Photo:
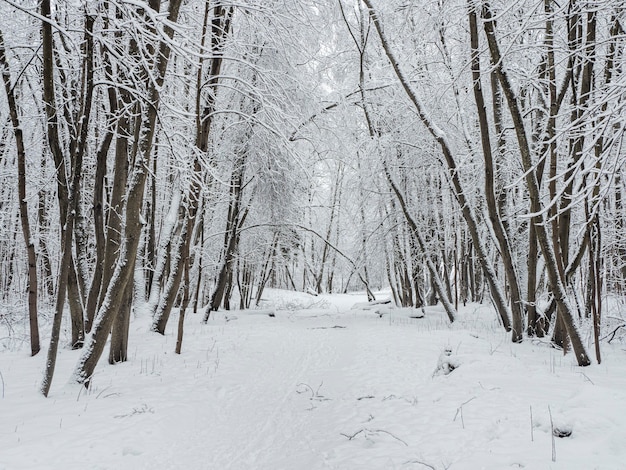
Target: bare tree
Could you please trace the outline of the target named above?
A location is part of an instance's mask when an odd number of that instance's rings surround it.
[[[75,381],[88,386],[98,361],[103,351],[109,332],[123,301],[123,296],[118,295],[133,278],[134,262],[139,245],[142,226],[142,216],[143,196],[148,173],[147,168],[149,164],[155,134],[160,94],[160,89],[163,84],[171,52],[170,42],[174,35],[173,25],[177,22],[182,1],[174,0],[168,4],[166,20],[163,25],[164,35],[156,47],[156,55],[153,72],[154,80],[148,86],[148,106],[143,112],[138,150],[130,175],[124,214],[124,234],[118,259],[113,275],[95,320],[93,328],[75,370]]]
[[[18,107],[14,91],[15,84],[11,84],[11,76],[2,30],[0,30],[0,66],[9,108],[11,122],[12,124],[17,153],[18,179],[18,191],[21,225],[28,258],[28,300],[31,355],[36,355],[40,349],[37,300],[38,295],[37,261],[34,241],[31,235],[28,208],[28,200],[26,192],[26,152]]]
[[[377,13],[370,0],[364,0],[377,31],[386,55],[397,77],[416,110],[420,120],[439,145],[449,170],[449,179],[472,238],[473,244],[486,279],[489,285],[492,298],[497,311],[506,330],[511,331],[511,321],[504,295],[498,283],[495,272],[487,257],[487,253],[479,234],[476,218],[467,199],[459,177],[459,169],[446,135],[431,119],[410,83],[404,75],[387,39]],[[518,338],[520,332],[515,332],[514,339]]]
[[[526,182],[531,202],[531,213],[536,214],[543,214],[541,199],[532,159],[529,140],[525,128],[518,101],[516,97],[503,64],[503,60],[495,33],[493,18],[489,5],[484,4],[481,12],[492,61],[503,90],[514,125],[525,175]],[[541,222],[535,225],[538,240],[543,254],[552,292],[571,341],[578,364],[582,366],[590,365],[590,361],[575,323],[572,307],[568,301],[564,283],[557,264],[557,259],[546,228],[545,217]]]

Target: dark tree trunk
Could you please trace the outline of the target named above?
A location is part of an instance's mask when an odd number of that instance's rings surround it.
[[[473,5],[472,0],[469,0],[470,4],[469,14],[470,34],[471,38],[472,72],[474,96],[478,113],[479,123],[485,168],[485,195],[490,222],[497,240],[510,290],[512,318],[512,342],[521,342],[523,338],[523,317],[521,291],[519,287],[518,278],[511,251],[511,246],[499,213],[495,193],[495,169],[485,102],[482,90],[478,37],[477,16],[476,10]]]
[[[167,37],[159,42],[154,69],[154,82],[150,82],[148,93],[150,104],[143,115],[141,138],[138,144],[139,152],[133,164],[133,176],[127,192],[125,211],[125,230],[120,252],[114,273],[107,289],[104,299],[96,317],[91,335],[89,336],[75,370],[75,380],[79,383],[89,386],[95,367],[102,354],[108,336],[116,316],[122,305],[124,295],[119,295],[133,279],[134,263],[128,261],[136,258],[142,231],[143,222],[141,213],[143,205],[143,198],[152,148],[156,127],[159,102],[159,91],[163,83],[170,56],[170,47],[168,43],[174,35],[174,29],[166,24],[163,31]],[[171,0],[168,5],[168,22],[175,24],[177,20],[182,0]]]
[[[535,214],[542,213],[541,198],[532,160],[529,142],[525,131],[523,118],[514,92],[504,69],[497,40],[491,10],[485,5],[481,14],[485,20],[484,27],[487,38],[493,65],[500,81],[511,115],[515,129],[526,181],[531,201],[531,211]],[[548,235],[544,221],[536,226],[537,236],[544,258],[551,288],[557,303],[558,316],[562,318],[573,346],[577,361],[580,366],[590,365],[590,361],[577,328],[572,308],[567,300],[565,288],[557,263],[557,259]]]
[[[23,237],[26,248],[28,261],[28,301],[31,356],[36,355],[40,350],[40,343],[38,321],[38,308],[37,304],[38,292],[37,262],[34,242],[32,238],[28,212],[28,201],[26,191],[26,153],[16,100],[14,95],[9,66],[6,53],[2,31],[0,29],[0,67],[3,71],[2,76],[7,97],[11,122],[13,126],[14,137],[17,149],[18,173],[18,192],[20,217]]]

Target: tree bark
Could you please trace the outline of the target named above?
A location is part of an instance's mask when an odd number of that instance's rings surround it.
[[[113,322],[111,330],[111,338],[109,356],[109,363],[114,364],[127,361],[128,355],[128,341],[130,320],[132,307],[134,288],[132,279],[126,285],[122,294],[122,299],[119,310]],[[135,264],[134,260],[130,263]]]
[[[102,284],[105,261],[107,238],[107,232],[105,228],[105,214],[104,210],[105,200],[104,184],[107,171],[107,162],[109,150],[116,133],[117,125],[113,123],[118,110],[118,95],[115,87],[110,86],[106,89],[109,107],[107,119],[108,123],[105,135],[96,154],[96,167],[93,197],[92,197],[94,224],[94,230],[96,246],[96,257],[93,276],[86,303],[85,311],[85,333],[90,332],[97,309],[100,292]],[[113,83],[114,79],[113,68],[110,55],[107,48],[103,46],[101,52],[104,63],[105,76]],[[103,20],[105,29],[109,27],[109,18],[106,14]]]

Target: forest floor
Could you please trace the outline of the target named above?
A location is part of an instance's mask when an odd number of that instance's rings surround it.
[[[317,296],[270,290],[264,312],[218,312],[202,325],[200,315],[188,314],[182,355],[174,355],[176,315],[171,320],[165,337],[148,332],[149,320],[140,314],[131,322],[130,357],[127,363],[110,366],[103,357],[89,391],[68,382],[80,352],[61,349],[51,395],[46,399],[37,393],[46,351],[31,359],[26,347],[0,349],[0,469],[216,469],[301,470],[324,469],[626,469],[626,345],[617,341],[603,344],[603,364],[577,368],[572,354],[565,356],[539,340],[512,345],[489,306],[472,305],[462,308],[457,322],[451,327],[440,308],[428,308],[425,318],[412,318],[403,311],[388,311],[380,317],[376,308],[364,309],[364,295]],[[553,438],[552,429],[571,432],[570,437]]]

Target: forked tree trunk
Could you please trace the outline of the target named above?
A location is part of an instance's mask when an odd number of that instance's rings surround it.
[[[108,131],[97,153],[93,200],[93,207],[94,227],[96,247],[96,257],[91,285],[87,296],[85,323],[85,332],[89,333],[97,307],[98,297],[102,281],[106,241],[104,225],[104,179],[106,172],[106,159],[113,136],[113,131]]]
[[[107,170],[107,162],[109,150],[112,143],[117,125],[112,121],[118,110],[118,99],[115,87],[109,85],[107,92],[109,107],[107,117],[108,125],[106,133],[96,154],[96,166],[93,197],[93,204],[94,230],[96,246],[96,258],[94,268],[94,272],[85,307],[85,332],[89,334],[98,306],[98,302],[103,276],[107,240],[105,226],[105,194],[104,187]],[[102,47],[101,53],[104,60],[105,75],[113,84],[113,73],[110,55],[106,47]],[[105,30],[109,24],[108,16],[103,19]]]
[[[181,192],[177,187],[172,189],[171,203],[168,211],[163,221],[160,233],[160,239],[157,252],[155,256],[155,265],[152,272],[151,281],[149,291],[148,306],[153,316],[157,309],[162,290],[162,285],[167,269],[167,265],[169,261],[169,253],[173,251],[171,245],[174,235],[179,228],[179,215],[181,203]]]
[[[178,295],[180,283],[188,263],[189,253],[189,245],[186,240],[194,235],[189,232],[189,223],[184,223],[178,242],[172,250],[173,255],[172,262],[172,269],[166,286],[164,290],[155,313],[151,329],[163,335],[165,334],[165,329],[175,302]],[[191,229],[193,232],[193,225]]]
[[[128,341],[130,320],[132,307],[134,286],[132,278],[127,284],[121,296],[122,300],[120,304],[120,308],[113,322],[111,330],[111,337],[109,357],[109,363],[113,364],[127,361],[128,355]],[[134,260],[130,263],[135,264]]]
[[[101,284],[99,288],[99,297],[97,303],[91,306],[96,310],[88,313],[87,317],[93,319],[102,304],[113,274],[122,241],[124,197],[129,173],[129,151],[130,125],[128,116],[122,115],[119,119],[115,149],[114,168],[114,176],[107,216],[106,235],[106,242],[102,268]]]

